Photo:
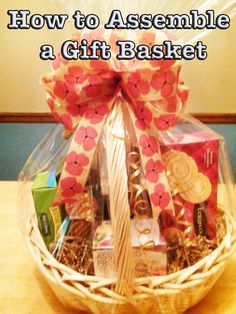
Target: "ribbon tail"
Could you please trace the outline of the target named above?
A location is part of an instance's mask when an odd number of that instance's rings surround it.
[[[72,138],[70,146],[66,155],[61,174],[57,190],[54,201],[54,204],[73,204],[80,199],[81,193],[83,193],[94,157],[95,151],[96,151],[100,136],[102,132],[104,124],[114,101],[113,98],[106,103],[108,108],[108,113],[102,117],[102,119],[93,127],[90,120],[84,116],[81,118]]]
[[[146,130],[142,130],[137,127],[136,123],[137,119],[131,107],[127,106],[133,126],[135,133],[141,158],[142,165],[144,170],[145,184],[149,194],[152,211],[152,215],[154,219],[157,219],[160,213],[164,209],[168,209],[172,211],[174,216],[174,207],[170,190],[162,159],[160,148],[160,144],[157,138],[157,136],[153,136],[150,128]]]

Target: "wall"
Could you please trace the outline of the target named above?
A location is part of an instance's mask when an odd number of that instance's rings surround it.
[[[48,131],[52,130],[55,126],[55,124],[47,124],[39,123],[41,124],[33,123],[34,124],[26,123],[27,124],[19,123],[0,123],[0,180],[14,180],[17,178],[18,174],[35,146]],[[227,145],[229,150],[231,162],[234,170],[234,176],[236,179],[236,157],[235,159],[236,151],[236,124],[227,125],[211,124],[210,127],[225,137]]]
[[[53,8],[53,0],[34,1],[30,0],[9,0],[0,2],[0,40],[1,44],[0,57],[1,86],[0,91],[0,119],[2,111],[15,113],[26,112],[30,113],[49,112],[45,100],[45,92],[39,84],[39,79],[42,74],[49,70],[49,62],[40,60],[38,56],[40,46],[46,43],[52,44],[58,50],[61,43],[73,32],[69,23],[64,30],[49,30],[45,29],[39,30],[8,30],[9,17],[6,11],[10,9],[29,9],[32,13],[64,13],[63,10]],[[236,113],[235,101],[236,97],[236,78],[235,74],[236,62],[236,17],[231,20],[231,27],[226,31],[214,31],[202,40],[208,47],[208,59],[204,61],[185,61],[182,73],[185,83],[191,87],[191,92],[188,104],[188,111],[197,113],[202,112],[207,114],[212,113]],[[17,174],[35,145],[46,132],[54,126],[50,124],[18,124],[12,123],[0,124],[0,180],[16,179]],[[212,127],[224,135],[229,146],[233,167],[236,174],[236,125],[213,125]],[[94,12],[99,13],[109,9],[108,2],[105,7],[100,4],[106,0],[90,0],[88,5],[94,7],[89,11],[87,0],[78,0],[79,5],[74,8],[86,13]],[[148,11],[155,13],[160,13],[153,8]],[[147,11],[144,5],[143,12]]]

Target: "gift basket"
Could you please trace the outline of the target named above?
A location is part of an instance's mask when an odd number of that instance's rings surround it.
[[[236,238],[234,216],[235,196],[234,183],[223,138],[195,119],[183,112],[187,101],[189,90],[180,78],[181,62],[174,60],[118,60],[112,57],[108,60],[65,60],[60,53],[52,63],[52,71],[43,75],[41,81],[47,93],[47,102],[56,120],[60,122],[37,146],[26,163],[19,176],[21,192],[21,203],[26,214],[26,235],[30,250],[38,266],[60,301],[68,307],[92,313],[179,313],[194,305],[206,295],[221,274],[227,261],[236,248]],[[108,30],[100,27],[95,30],[83,30],[73,35],[72,40],[80,43],[83,38],[90,42],[97,39],[104,40],[111,46],[111,52],[116,53],[116,41],[128,38],[129,32],[121,30]],[[178,35],[155,30],[137,30],[135,34],[134,42],[150,45],[171,38],[187,40],[195,37],[190,33]],[[229,11],[229,6],[223,6],[220,1],[211,1],[217,4],[218,12]],[[205,9],[208,4],[201,3],[201,9]],[[201,1],[197,1],[196,6],[199,10]],[[169,8],[163,7],[161,13]]]

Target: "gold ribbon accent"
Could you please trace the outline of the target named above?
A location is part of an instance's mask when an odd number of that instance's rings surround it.
[[[193,227],[192,223],[189,222],[185,220],[181,220],[181,217],[183,217],[185,213],[185,211],[184,206],[181,210],[176,217],[176,222],[177,220],[178,225],[186,226],[185,230],[183,232],[184,236],[187,237],[187,235],[193,231]],[[179,201],[173,200],[174,204],[180,205],[181,203],[182,207],[184,205]]]

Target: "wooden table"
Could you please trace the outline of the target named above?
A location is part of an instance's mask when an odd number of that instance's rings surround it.
[[[28,252],[21,230],[20,216],[24,213],[21,213],[17,203],[17,184],[14,182],[0,182],[0,253],[0,314],[12,314],[41,313],[45,314],[60,313],[69,314],[77,313],[66,309],[61,305],[37,268],[32,258]],[[204,300],[186,313],[190,314],[232,314],[236,313],[236,253],[228,263],[227,268],[214,287]]]

